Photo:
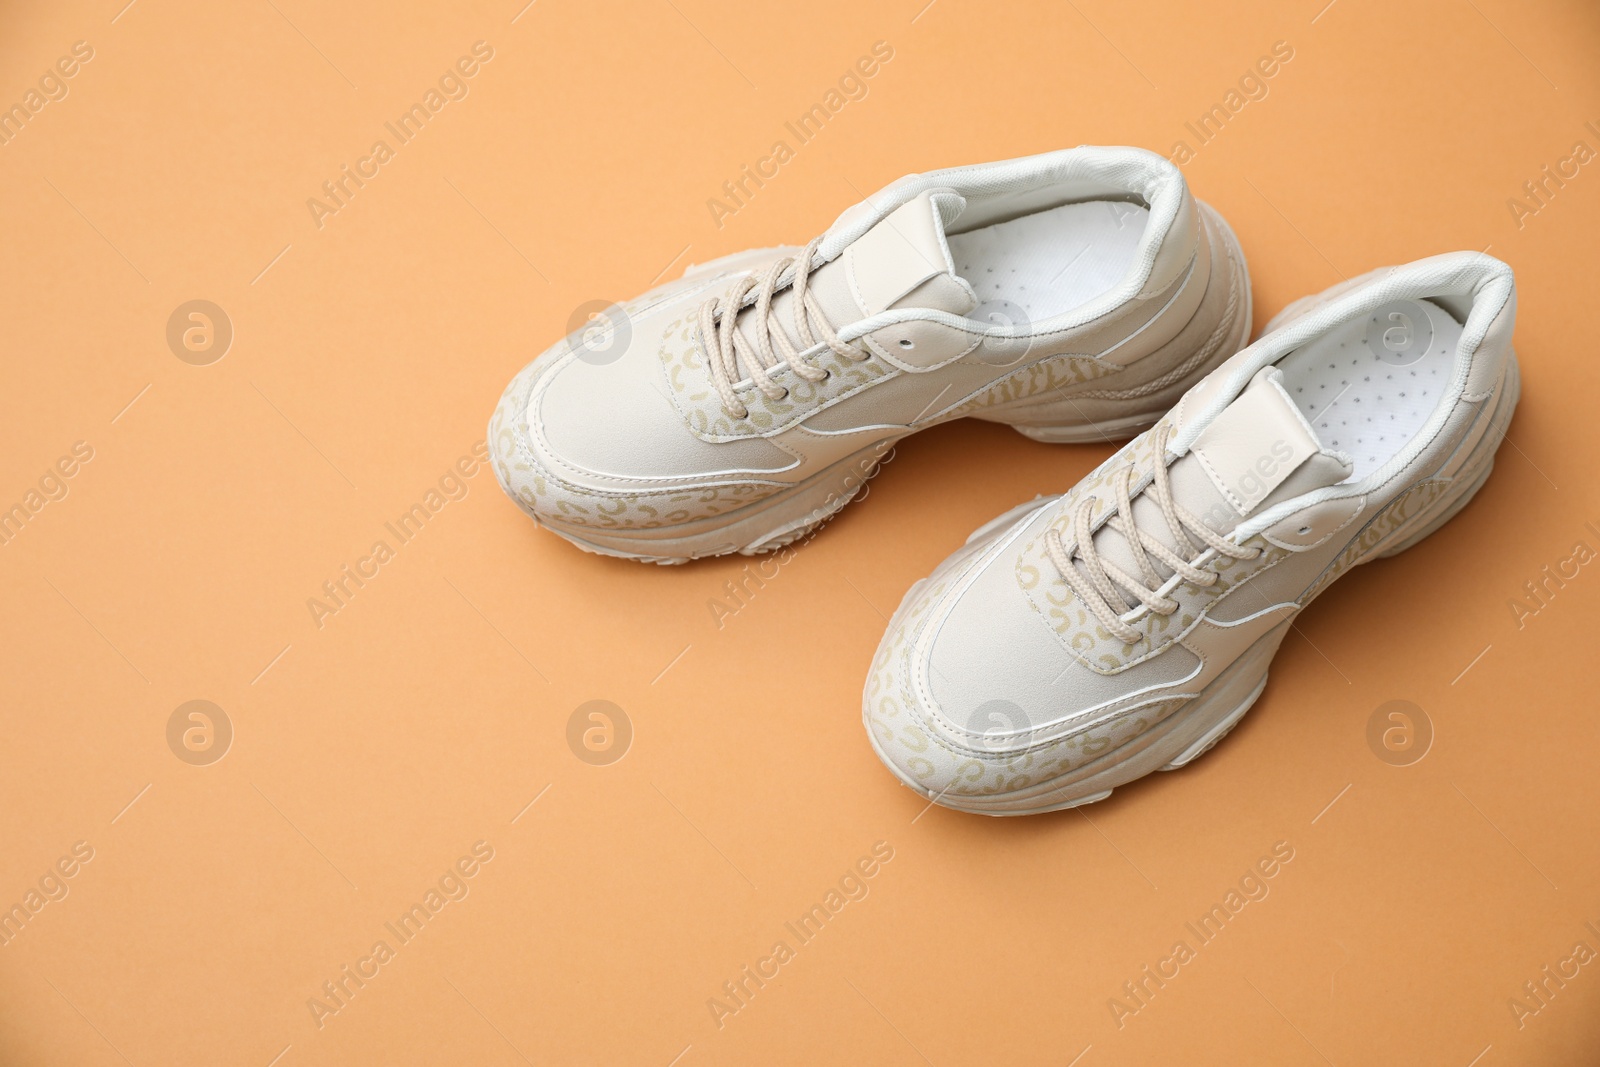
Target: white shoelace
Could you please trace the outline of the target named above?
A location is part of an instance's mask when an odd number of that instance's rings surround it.
[[[1054,528],[1046,536],[1047,553],[1079,600],[1089,607],[1108,631],[1130,645],[1143,639],[1144,633],[1122,620],[1121,615],[1133,610],[1123,590],[1154,614],[1171,615],[1181,606],[1177,600],[1158,593],[1165,581],[1150,562],[1151,554],[1193,585],[1210,588],[1219,578],[1219,572],[1197,567],[1152,534],[1134,525],[1129,487],[1136,469],[1131,465],[1112,474],[1118,503],[1105,525],[1123,536],[1131,545],[1143,582],[1102,558],[1093,541],[1091,524],[1095,501],[1092,497],[1084,501],[1074,517],[1071,545]],[[1259,556],[1260,548],[1242,548],[1221,536],[1173,500],[1169,475],[1162,458],[1171,427],[1163,424],[1157,432],[1153,477],[1149,486],[1177,545],[1191,558],[1200,555],[1190,534],[1220,554],[1240,561]],[[1088,574],[1087,579],[1072,562],[1075,552]]]
[[[794,257],[785,257],[772,264],[759,282],[753,274],[742,275],[724,296],[710,298],[699,306],[700,339],[725,411],[734,418],[746,418],[749,409],[738,397],[735,386],[742,379],[741,362],[753,384],[771,400],[783,399],[788,390],[772,381],[770,373],[781,360],[800,378],[813,384],[829,376],[801,356],[801,352],[817,343],[811,326],[814,319],[828,348],[841,358],[856,363],[870,358],[870,353],[840,340],[808,286],[812,258],[820,242],[819,236]],[[793,263],[794,326],[803,348],[796,350],[786,334],[772,320],[771,304],[783,272]],[[750,328],[755,338],[755,350],[736,328],[740,306],[752,287],[758,290]]]

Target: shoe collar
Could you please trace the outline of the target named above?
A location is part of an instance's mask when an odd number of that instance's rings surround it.
[[[1507,357],[1515,311],[1514,278],[1510,266],[1482,252],[1455,252],[1376,271],[1345,292],[1310,309],[1235,355],[1187,392],[1174,411],[1174,431],[1167,448],[1174,457],[1186,455],[1206,428],[1243,392],[1257,373],[1336,327],[1392,301],[1403,299],[1430,300],[1464,322],[1449,383],[1421,429],[1389,460],[1362,481],[1328,486],[1266,509],[1240,524],[1234,535],[1241,539],[1267,528],[1296,511],[1326,500],[1359,496],[1376,491],[1409,466],[1441,432],[1459,400],[1485,398],[1499,380]]]

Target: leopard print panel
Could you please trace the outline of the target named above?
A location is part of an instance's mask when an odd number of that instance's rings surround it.
[[[1238,560],[1220,555],[1205,566],[1220,576],[1210,587],[1181,583],[1173,593],[1182,606],[1171,616],[1150,612],[1132,624],[1142,636],[1131,644],[1110,633],[1060,576],[1048,552],[1046,536],[1053,529],[1070,540],[1074,517],[1084,501],[1093,499],[1092,524],[1098,524],[1118,499],[1113,479],[1126,477],[1124,470],[1132,463],[1136,481],[1147,476],[1161,459],[1154,454],[1159,429],[1171,420],[1171,413],[1067,493],[1054,507],[1055,515],[1020,551],[1015,566],[1017,582],[1032,606],[1061,638],[1064,645],[1081,664],[1100,675],[1116,675],[1158,654],[1188,633],[1201,619],[1205,609],[1289,555],[1289,551],[1256,535],[1240,546],[1260,550],[1254,558]]]

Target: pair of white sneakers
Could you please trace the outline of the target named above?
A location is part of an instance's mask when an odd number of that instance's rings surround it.
[[[1229,731],[1264,689],[1270,661],[1297,613],[1352,565],[1403,551],[1454,516],[1485,482],[1519,395],[1511,338],[1516,301],[1510,267],[1482,253],[1452,253],[1370,273],[1289,305],[1248,348],[1252,306],[1245,259],[1231,230],[1163,157],[1133,148],[1081,148],[906,177],[853,207],[810,245],[749,252],[690,269],[685,276],[605,313],[526,367],[507,388],[488,429],[495,473],[508,495],[543,526],[591,552],[659,563],[776,549],[806,535],[845,505],[897,439],[962,416],[1006,423],[1038,441],[1085,442],[1135,437],[1067,494],[1031,500],[989,522],[906,596],[885,633],[865,687],[862,715],[874,750],[905,785],[949,808],[994,815],[1040,813],[1103,799],[1117,784],[1189,763]]]

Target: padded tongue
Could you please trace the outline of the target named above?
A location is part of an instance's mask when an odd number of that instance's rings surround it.
[[[845,249],[839,260],[862,318],[893,308],[920,307],[964,315],[978,304],[971,286],[957,274],[946,238],[946,228],[965,210],[966,200],[952,190],[936,190],[922,193],[895,210]]]
[[[1347,479],[1354,470],[1347,456],[1324,450],[1313,429],[1282,385],[1283,374],[1276,366],[1270,366],[1258,371],[1238,397],[1203,429],[1188,454],[1173,464],[1174,498],[1221,532],[1228,532],[1268,502],[1275,503]],[[1192,465],[1204,474],[1207,484],[1202,484],[1189,469]],[[1178,467],[1186,468],[1182,480],[1185,492],[1180,496]]]
[[[813,270],[807,285],[835,330],[889,309],[918,307],[965,315],[979,303],[970,285],[957,274],[945,237],[946,227],[965,210],[966,200],[952,190],[932,190],[918,195],[882,219],[835,258]],[[794,326],[793,289],[788,287],[773,297],[771,318],[797,348],[802,347]],[[751,307],[740,313],[739,329],[754,348]]]
[[[1211,421],[1188,452],[1167,466],[1174,502],[1223,535],[1230,533],[1247,517],[1280,502],[1347,479],[1354,470],[1348,457],[1325,449],[1281,384],[1282,372],[1270,366],[1259,371],[1237,398]],[[1133,500],[1134,524],[1176,550],[1173,535],[1152,493],[1146,491]],[[1135,577],[1141,575],[1131,547],[1123,536],[1105,525],[1093,535],[1099,555]],[[1152,556],[1151,563],[1164,579],[1172,571]]]

